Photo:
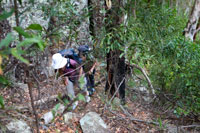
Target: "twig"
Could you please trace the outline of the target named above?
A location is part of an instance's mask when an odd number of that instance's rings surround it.
[[[39,133],[39,125],[38,118],[34,104],[33,99],[32,90],[32,86],[31,82],[28,82],[29,94],[31,99],[31,103],[33,111],[33,112],[35,116],[36,123],[37,133]]]
[[[106,79],[107,78],[104,77],[100,78],[100,80],[96,83],[95,84],[95,88],[97,86],[106,80]]]
[[[109,103],[109,105],[117,93],[120,87],[124,81],[125,80],[125,76],[122,81],[120,83],[118,87],[110,100]]]
[[[189,128],[196,127],[200,127],[200,125],[188,125],[186,126],[181,126],[181,128]]]
[[[128,115],[128,117],[130,120],[144,123],[150,124],[159,125],[159,123],[151,121],[146,121],[134,118],[130,113],[128,113],[128,110],[127,112],[121,104],[120,107],[126,115]]]
[[[39,81],[33,73],[32,71],[31,73],[33,77],[37,83],[38,95],[38,99],[40,99],[40,89],[41,91],[40,87],[41,85]]]
[[[44,98],[40,100],[34,102],[34,105],[37,106],[42,104],[46,104],[47,101],[52,101],[58,97],[58,95],[54,95],[47,98]],[[62,97],[66,94],[62,93],[61,96]]]

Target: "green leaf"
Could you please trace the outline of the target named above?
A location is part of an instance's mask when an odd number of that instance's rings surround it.
[[[4,108],[4,100],[2,96],[0,94],[0,106],[3,110]]]
[[[85,84],[84,76],[82,75],[79,79],[79,84],[81,89],[83,89],[83,88]]]
[[[32,24],[28,26],[27,29],[37,30],[42,31],[42,26],[38,24]]]
[[[18,33],[22,35],[26,38],[30,38],[31,36],[29,33],[25,32],[23,28],[19,27],[14,27],[13,29],[18,32]]]
[[[29,64],[29,61],[21,56],[19,52],[18,52],[16,48],[12,48],[11,50],[11,54],[21,61],[27,64]]]
[[[23,41],[17,45],[17,48],[27,45],[33,45],[31,44],[36,43],[40,49],[40,50],[44,50],[44,43],[41,38],[37,37],[32,37],[34,38],[28,38]]]
[[[0,84],[7,85],[9,85],[9,81],[3,76],[0,76]]]
[[[159,116],[158,120],[160,128],[162,129],[163,127],[161,118]]]
[[[57,115],[57,112],[60,106],[60,103],[59,103],[57,104],[56,104],[52,110],[52,113],[54,117]]]
[[[65,106],[69,104],[69,101],[66,99],[64,99],[64,104]]]
[[[2,46],[8,47],[8,46],[14,39],[11,33],[8,33],[8,34],[5,39],[3,39],[0,43],[0,48],[4,47]]]
[[[82,101],[86,101],[84,96],[83,95],[79,93],[78,96],[78,100]]]
[[[14,9],[10,9],[12,10],[9,12],[2,12],[4,13],[0,15],[0,21],[4,20],[11,16],[12,16],[12,15],[14,11]]]

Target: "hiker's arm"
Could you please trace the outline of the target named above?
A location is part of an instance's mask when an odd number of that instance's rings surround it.
[[[83,74],[83,67],[80,67],[79,75],[78,80]]]
[[[64,76],[64,84],[67,85],[68,85],[68,80],[70,79],[66,76],[65,78]]]
[[[96,60],[89,72],[91,74],[92,74],[96,66]]]

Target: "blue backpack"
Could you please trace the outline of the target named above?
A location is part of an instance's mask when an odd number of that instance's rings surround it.
[[[77,63],[81,64],[82,60],[80,59],[78,55],[73,48],[68,48],[70,49],[64,49],[58,52],[59,53],[63,56],[63,57],[72,59],[76,61]]]

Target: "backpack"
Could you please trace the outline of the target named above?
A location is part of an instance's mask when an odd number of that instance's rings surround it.
[[[78,55],[73,48],[68,48],[70,49],[64,49],[58,52],[59,53],[63,56],[63,57],[68,58],[75,60],[78,64],[81,64],[81,60]]]

